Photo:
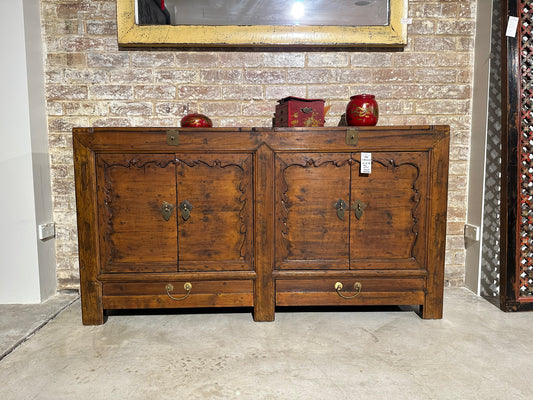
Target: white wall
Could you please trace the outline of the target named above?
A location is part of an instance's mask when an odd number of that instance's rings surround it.
[[[52,221],[52,206],[43,79],[42,41],[40,29],[39,0],[0,1],[0,14],[4,17],[0,29],[0,49],[4,57],[0,65],[0,114],[2,123],[0,127],[0,278],[0,303],[34,303],[41,302],[55,293],[56,286],[54,240],[42,241],[38,239],[38,224]]]

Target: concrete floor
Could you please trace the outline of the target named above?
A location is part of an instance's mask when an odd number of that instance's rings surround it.
[[[461,288],[446,289],[443,320],[423,320],[411,311],[392,309],[351,312],[318,312],[302,311],[278,312],[274,323],[254,323],[249,312],[223,312],[158,314],[113,314],[103,326],[82,326],[79,300],[73,303],[0,361],[0,399],[283,399],[531,399],[533,367],[533,313],[504,313],[486,301]]]
[[[0,305],[0,361],[7,355],[44,326],[79,297],[77,293],[75,294],[59,294],[40,304],[18,305],[20,304],[6,305]]]

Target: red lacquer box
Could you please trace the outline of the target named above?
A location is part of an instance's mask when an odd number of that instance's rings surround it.
[[[317,127],[324,126],[324,105],[325,101],[320,99],[308,99],[293,97],[292,96],[279,100],[276,106],[275,115],[273,121],[273,127]]]

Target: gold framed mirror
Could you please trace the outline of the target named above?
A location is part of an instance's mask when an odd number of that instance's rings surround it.
[[[338,47],[401,47],[407,44],[407,0],[292,0],[266,1],[227,0],[212,2],[196,0],[117,0],[117,12],[118,42],[120,46],[131,47],[157,47],[161,46],[174,47],[245,47],[258,46],[278,48],[315,46]],[[149,17],[142,10],[148,6],[154,9],[158,7],[165,11],[166,19]]]

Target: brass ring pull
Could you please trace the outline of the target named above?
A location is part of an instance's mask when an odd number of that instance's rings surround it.
[[[347,296],[343,295],[340,291],[342,290],[343,286],[344,285],[340,282],[336,282],[335,285],[335,289],[338,295],[343,298],[347,299],[351,299],[354,298],[360,294],[362,287],[362,285],[359,281],[354,284],[354,288],[355,294],[351,296]]]
[[[184,288],[187,292],[184,296],[179,298],[174,297],[169,293],[174,290],[174,286],[172,284],[168,283],[165,287],[167,295],[173,300],[177,301],[181,301],[186,299],[190,294],[192,288],[192,284],[188,282],[184,284]]]

